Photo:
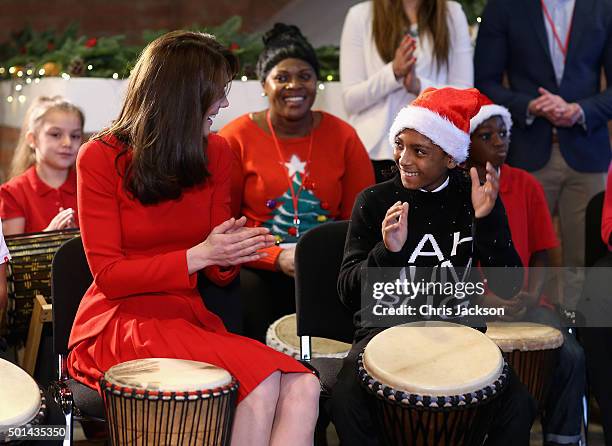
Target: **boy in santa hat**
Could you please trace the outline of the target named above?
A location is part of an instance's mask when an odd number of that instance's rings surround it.
[[[372,338],[382,330],[367,323],[366,315],[371,309],[361,303],[362,275],[364,270],[381,271],[389,267],[452,267],[469,269],[478,262],[488,271],[488,267],[508,267],[506,275],[487,278],[489,287],[499,296],[509,299],[519,291],[522,283],[521,261],[513,246],[503,205],[497,198],[499,187],[498,172],[489,162],[486,166],[485,182],[481,185],[476,169],[471,169],[469,177],[456,166],[467,159],[470,136],[470,119],[479,112],[481,97],[477,89],[430,88],[421,93],[412,103],[400,111],[390,129],[389,142],[393,147],[397,173],[393,179],[366,189],[356,199],[347,236],[343,261],[338,281],[338,290],[343,303],[356,313],[355,321],[360,321],[350,353],[345,360],[332,393],[330,406],[331,416],[342,444],[359,445],[378,445],[377,436],[367,408],[367,399],[357,377],[357,356]],[[528,445],[530,428],[535,416],[535,402],[512,373],[507,388],[500,397],[502,404],[488,433],[487,445]]]
[[[476,169],[481,181],[485,180],[487,162],[499,172],[499,196],[505,208],[514,245],[524,266],[532,267],[526,275],[525,285],[519,294],[510,299],[502,299],[493,294],[487,294],[483,304],[506,308],[504,321],[526,321],[540,323],[560,328],[560,319],[542,294],[545,284],[549,250],[559,245],[554,229],[543,189],[537,180],[527,171],[509,166],[505,162],[508,151],[512,122],[510,113],[505,107],[494,104],[488,97],[481,95],[482,105],[477,115],[472,118],[470,123],[471,145],[467,166]],[[585,362],[583,349],[574,337],[563,329],[564,342],[560,350],[558,362],[545,405],[543,420],[544,439],[547,445],[565,444],[570,445],[577,444],[580,440],[582,406],[581,402],[585,387]]]

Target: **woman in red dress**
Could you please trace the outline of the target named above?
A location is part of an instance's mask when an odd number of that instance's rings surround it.
[[[210,35],[178,31],[163,35],[145,49],[131,75],[125,101],[119,117],[110,127],[81,148],[77,161],[79,217],[84,247],[94,281],[81,302],[70,337],[69,371],[74,378],[92,387],[96,387],[105,370],[118,363],[138,358],[163,357],[203,361],[225,368],[239,381],[239,400],[232,438],[233,445],[311,444],[318,410],[319,382],[300,363],[257,342],[228,332],[219,317],[207,310],[196,288],[197,272],[202,270],[208,278],[219,285],[228,284],[238,273],[238,264],[259,259],[263,254],[256,251],[272,245],[274,239],[265,228],[245,228],[245,218],[230,218],[231,152],[225,140],[209,133],[213,118],[221,108],[228,106],[225,88],[236,72],[236,58]]]

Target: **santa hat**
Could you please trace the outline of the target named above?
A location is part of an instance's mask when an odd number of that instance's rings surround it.
[[[456,162],[461,163],[467,159],[470,140],[470,119],[476,115],[480,108],[481,95],[477,89],[457,89],[449,87],[439,89],[431,88],[426,89],[409,105],[400,110],[389,130],[389,143],[394,146],[397,135],[407,129],[412,129],[427,137],[453,158]]]
[[[512,121],[510,112],[506,107],[493,103],[487,96],[481,93],[481,107],[479,112],[470,121],[470,134],[474,132],[483,122],[494,116],[500,116],[505,124],[508,135],[512,127]]]

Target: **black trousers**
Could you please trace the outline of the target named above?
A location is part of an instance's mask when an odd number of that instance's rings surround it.
[[[294,278],[288,276],[281,272],[277,272],[243,267],[240,276],[240,291],[243,316],[243,335],[258,340],[265,344],[267,329],[271,324],[282,316],[295,312],[295,283]]]
[[[345,359],[336,384],[333,389],[328,408],[342,446],[378,446],[379,442],[376,433],[374,423],[369,414],[367,395],[358,380],[356,363],[359,354],[367,344],[379,331],[373,331],[355,341],[349,354]],[[537,407],[535,401],[513,372],[512,370],[508,384],[504,392],[499,396],[501,409],[494,418],[487,437],[486,446],[528,446],[531,426],[537,414]]]
[[[610,379],[610,375],[612,368],[612,251],[605,257],[599,260],[592,269],[587,270],[582,298],[578,308],[584,317],[586,327],[579,329],[579,336],[584,349],[590,388],[600,407],[606,446],[612,446],[612,383]]]

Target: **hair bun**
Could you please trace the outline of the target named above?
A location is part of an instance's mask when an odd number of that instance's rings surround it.
[[[294,25],[290,25],[282,23],[277,23],[263,35],[262,39],[265,46],[275,46],[275,44],[290,41],[299,41],[304,42],[306,40],[298,27]]]

